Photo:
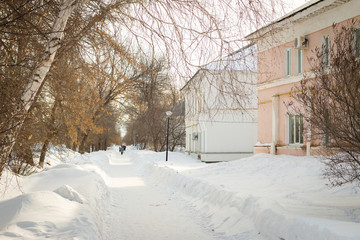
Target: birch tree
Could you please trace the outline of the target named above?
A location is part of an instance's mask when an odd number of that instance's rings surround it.
[[[34,70],[28,81],[27,85],[24,90],[21,96],[21,100],[16,107],[13,117],[6,132],[2,137],[1,142],[2,147],[0,154],[0,178],[8,157],[15,143],[18,134],[25,120],[26,116],[34,102],[37,94],[44,81],[47,74],[55,57],[56,53],[60,46],[60,43],[63,37],[63,33],[67,22],[72,12],[80,2],[75,0],[64,0],[62,4],[58,15],[53,26],[52,31],[49,35],[45,50],[40,63]]]

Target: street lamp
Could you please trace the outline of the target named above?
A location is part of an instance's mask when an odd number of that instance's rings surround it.
[[[168,118],[167,119],[167,128],[166,143],[166,161],[168,161],[168,144],[169,140],[168,142],[169,138],[169,125],[170,117],[173,113],[171,111],[167,111],[166,114]]]

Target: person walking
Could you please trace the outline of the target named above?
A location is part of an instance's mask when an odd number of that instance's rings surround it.
[[[124,152],[124,149],[122,145],[121,147],[120,145],[119,150],[121,153],[122,156]]]

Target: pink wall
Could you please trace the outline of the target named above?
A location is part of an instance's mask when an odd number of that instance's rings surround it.
[[[291,83],[264,89],[258,89],[258,141],[261,143],[271,143],[272,139],[272,104],[271,100],[274,95],[279,95],[279,129],[278,134],[279,138],[278,143],[277,154],[305,155],[305,147],[295,147],[292,149],[288,147],[280,147],[282,146],[286,146],[286,136],[287,132],[286,125],[286,116],[289,109],[286,105],[290,100],[290,93],[295,85],[294,83]],[[295,50],[293,46],[293,41],[281,45],[258,53],[258,84],[274,82],[287,80],[296,75],[295,72]],[[309,72],[311,67],[307,59],[314,56],[313,50],[321,45],[323,35],[329,35],[331,41],[334,35],[333,33],[332,26],[330,26],[319,31],[306,35],[309,42],[308,49],[303,50],[303,73]],[[291,76],[285,78],[284,62],[285,48],[291,48],[292,66]],[[269,153],[270,149],[269,147],[255,147],[255,152],[258,153],[265,152]],[[340,24],[349,24],[351,21],[345,21]],[[306,142],[306,138],[304,135],[304,142]],[[360,16],[355,19],[360,20]]]
[[[293,44],[293,41],[288,42],[267,50],[258,53],[258,84],[284,78],[284,59],[285,49],[291,48],[292,63],[291,76],[295,76],[295,50]],[[310,69],[308,58],[314,57],[313,50],[317,47],[321,47],[321,40],[323,35],[330,35],[330,42],[334,36],[332,26],[330,26],[324,29],[305,35],[308,40],[308,48],[303,50],[303,72],[308,72]],[[352,19],[341,22],[338,24],[339,26],[344,25],[352,26]],[[360,23],[360,15],[354,19]]]
[[[271,102],[267,102],[269,103],[260,104],[258,107],[258,141],[262,143],[269,143],[271,142],[272,130],[272,113]]]

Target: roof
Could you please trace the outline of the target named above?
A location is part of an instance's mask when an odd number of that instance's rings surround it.
[[[244,38],[249,39],[254,39],[257,34],[260,34],[260,32],[268,30],[269,28],[282,23],[286,20],[292,18],[293,18],[292,21],[300,21],[306,19],[324,12],[343,4],[348,2],[352,0],[312,0],[299,7],[278,19],[267,25],[251,33]]]
[[[183,90],[195,77],[197,75],[202,71],[248,71],[257,72],[257,49],[255,41],[254,43],[248,45],[228,55],[223,59],[212,62],[198,69],[198,70],[190,79],[184,86],[181,90]]]
[[[211,70],[222,70],[245,71],[251,71],[256,72],[257,70],[257,51],[255,43],[246,46],[230,54],[223,59],[208,64],[203,67],[202,69]]]

